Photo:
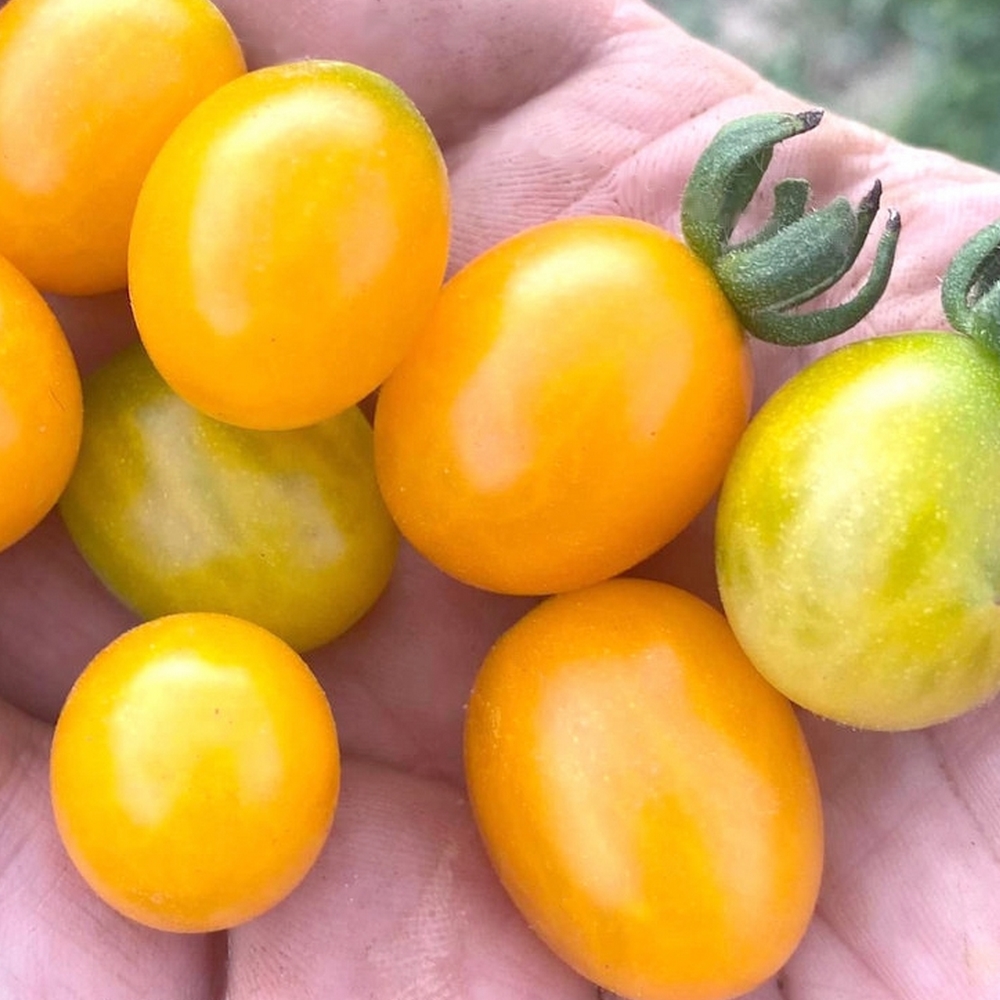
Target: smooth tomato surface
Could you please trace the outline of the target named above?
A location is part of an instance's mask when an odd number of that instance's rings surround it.
[[[158,150],[175,126],[203,97],[246,70],[239,44],[219,11],[206,0],[11,0],[0,12],[0,248],[35,284],[47,291],[88,295],[125,287],[129,228],[141,183]]]
[[[719,1000],[744,994],[776,972],[795,948],[811,918],[821,874],[823,839],[820,800],[811,760],[791,707],[749,664],[720,613],[683,591],[657,582],[620,579],[545,600],[504,635],[486,657],[469,703],[465,736],[466,772],[472,807],[491,860],[507,890],[531,926],[569,965],[606,989],[642,1000]]]
[[[386,78],[355,65],[315,60],[262,68],[230,83],[201,104],[174,133],[157,158],[140,193],[129,250],[130,295],[140,334],[154,363],[174,390],[196,407],[221,420],[253,428],[281,429],[312,424],[358,402],[387,376],[425,321],[440,288],[448,253],[448,189],[443,159],[430,131],[408,98]]]
[[[189,406],[164,383],[139,345],[128,348],[84,380],[85,421],[79,460],[59,507],[74,542],[95,571],[120,598],[147,619],[178,611],[223,611],[261,624],[304,652],[341,634],[370,608],[389,581],[398,548],[398,534],[379,493],[374,472],[371,426],[356,406],[311,427],[286,431],[253,431],[218,422]]]
[[[721,596],[734,630],[758,669],[791,699],[817,713],[857,727],[905,730],[941,722],[981,703],[1000,689],[1000,360],[970,337],[946,333],[919,333],[871,340],[841,348],[793,377],[761,408],[740,444],[723,488],[717,519],[717,564]]]
[[[39,292],[9,263],[0,257],[0,485],[0,550],[7,548],[34,528],[56,503],[72,471],[80,443],[82,418],[81,384],[76,364],[63,330]]]
[[[305,664],[288,646],[260,627],[223,615],[191,614],[160,618],[127,632],[98,654],[75,683],[57,723],[51,753],[51,793],[58,829],[73,862],[97,894],[122,913],[149,926],[172,931],[205,932],[233,926],[264,912],[292,891],[312,865],[326,839],[338,798],[340,769],[336,729],[325,694]]]
[[[588,585],[627,569],[672,539],[712,497],[748,415],[751,378],[747,350],[738,321],[707,268],[680,242],[650,224],[621,218],[591,217],[556,221],[522,233],[486,252],[449,280],[429,326],[381,390],[375,419],[376,467],[387,504],[404,535],[425,557],[464,582],[496,591],[545,594]]]

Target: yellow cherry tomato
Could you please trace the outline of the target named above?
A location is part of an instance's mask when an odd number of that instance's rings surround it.
[[[163,377],[184,400],[216,419],[257,429],[285,429],[315,423],[359,401],[387,377],[426,320],[440,289],[448,252],[448,193],[444,161],[431,133],[415,107],[395,85],[378,74],[351,64],[314,60],[262,68],[228,84],[202,103],[178,128],[158,156],[140,193],[129,251],[129,281],[134,313],[145,348]]]
[[[7,548],[34,528],[57,502],[73,470],[81,441],[82,403],[80,379],[76,364],[63,330],[40,294],[17,269],[0,257],[0,550]]]
[[[583,587],[624,571],[671,540],[711,498],[749,416],[751,371],[746,341],[737,318],[710,271],[683,243],[651,224],[625,218],[587,217],[558,220],[527,230],[485,252],[447,282],[430,324],[380,391],[375,421],[376,469],[389,510],[411,544],[444,571],[472,585],[503,592],[543,594]]]
[[[58,829],[71,859],[95,892],[116,909],[142,924],[169,931],[204,932],[230,927],[257,916],[287,896],[310,869],[327,837],[338,797],[340,770],[337,732],[325,694],[304,662],[286,644],[259,626],[222,614],[192,613],[161,617],[125,633],[96,656],[76,682],[57,722],[51,756],[51,794]]]
[[[135,202],[144,177],[158,150],[175,126],[203,97],[246,70],[239,44],[220,12],[207,0],[12,0],[0,10],[0,249],[38,286],[47,291],[80,295],[125,287],[128,237]]]
[[[823,846],[820,798],[811,759],[790,704],[761,678],[741,651],[723,617],[706,603],[664,583],[622,578],[545,600],[501,637],[482,665],[469,705],[465,737],[466,775],[474,815],[500,879],[531,926],[554,951],[584,976],[624,997],[652,1000],[720,1000],[742,996],[778,971],[796,947],[811,919],[820,880]]]

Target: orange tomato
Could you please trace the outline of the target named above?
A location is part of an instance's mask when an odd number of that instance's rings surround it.
[[[738,320],[709,270],[680,241],[648,223],[622,218],[587,217],[555,221],[524,232],[487,251],[448,281],[429,326],[381,390],[375,418],[376,467],[386,503],[405,536],[422,554],[457,579],[494,591],[541,594],[579,588],[617,574],[662,547],[690,521],[714,493],[749,414],[751,373],[746,343]]]
[[[225,86],[201,104],[172,135],[153,165],[140,194],[129,251],[129,284],[137,326],[151,359],[170,386],[192,405],[219,420],[257,429],[285,429],[315,423],[354,404],[371,391],[398,362],[430,312],[440,288],[448,253],[448,191],[444,161],[428,127],[407,97],[386,78],[356,65],[315,60],[261,68]]]
[[[41,289],[70,294],[90,294],[125,287],[129,227],[142,180],[160,146],[185,114],[211,91],[246,70],[239,44],[218,9],[204,0],[13,0],[0,9],[0,249]]]
[[[798,945],[812,914],[820,880],[823,842],[820,799],[811,759],[791,707],[749,664],[720,613],[694,597],[667,584],[623,578],[544,601],[502,636],[483,663],[469,703],[465,735],[466,772],[472,809],[498,876],[527,920],[555,952],[584,976],[621,995],[646,1000],[720,1000],[744,994],[775,973]]]
[[[82,401],[80,379],[72,352],[58,321],[36,289],[8,262],[0,257],[0,485],[0,550],[7,548],[34,528],[56,503],[71,475],[80,445],[82,424]]]
[[[340,770],[336,728],[324,693],[304,662],[287,645],[259,626],[222,614],[192,613],[162,617],[126,632],[97,655],[75,683],[57,723],[51,753],[51,795],[58,828],[69,855],[87,882],[106,902],[134,920],[165,931],[204,932],[230,927],[260,914],[290,893],[310,868],[327,838],[338,796]]]

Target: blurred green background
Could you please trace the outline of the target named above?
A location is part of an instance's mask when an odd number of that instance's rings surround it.
[[[648,0],[688,30],[736,56],[779,85],[816,104],[854,117],[912,143],[944,150],[962,158],[1000,170],[1000,2],[996,0]]]

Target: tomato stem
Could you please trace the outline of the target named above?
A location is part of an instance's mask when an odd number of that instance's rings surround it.
[[[695,165],[682,199],[682,228],[689,247],[709,265],[748,332],[762,340],[791,346],[813,343],[835,336],[854,326],[871,310],[883,293],[890,275],[901,224],[899,214],[890,210],[868,277],[854,297],[839,305],[804,313],[791,311],[815,298],[845,276],[858,258],[879,207],[882,185],[877,181],[854,209],[843,196],[815,211],[807,212],[811,191],[809,181],[790,177],[775,184],[772,216],[758,232],[739,242],[732,242],[736,225],[758,188],[779,142],[817,127],[823,116],[819,109],[797,113],[769,113],[747,116],[723,127]]]
[[[994,352],[1000,354],[1000,220],[981,229],[962,245],[953,258],[942,282],[941,295],[942,306],[949,322],[956,331],[974,337]]]

